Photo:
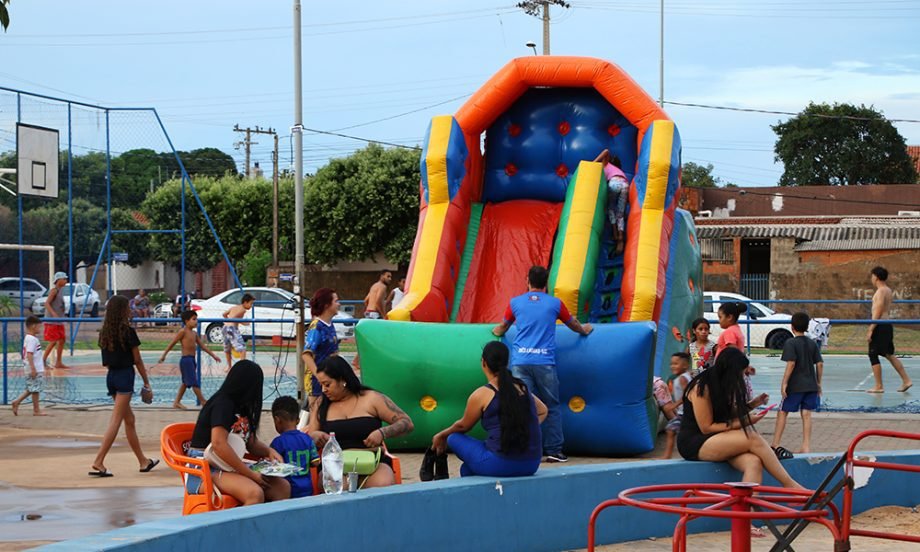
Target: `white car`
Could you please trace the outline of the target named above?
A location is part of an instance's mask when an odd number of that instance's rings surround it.
[[[714,292],[706,291],[704,295],[704,316],[710,323],[712,340],[716,340],[721,332],[718,320],[718,309],[723,302],[745,302],[748,306],[748,313],[739,316],[739,325],[748,343],[748,332],[750,328],[750,346],[781,350],[786,340],[792,337],[791,328],[791,315],[778,313],[762,304],[742,295],[728,292]],[[770,323],[745,323],[749,316],[751,320],[770,321]]]
[[[100,308],[100,298],[97,292],[84,283],[79,283],[75,284],[68,284],[61,288],[60,294],[63,294],[65,314],[70,317],[79,317],[82,311],[83,316],[98,317]],[[48,290],[44,294],[33,302],[31,308],[32,312],[37,316],[44,316],[45,312],[45,305],[48,295]],[[72,286],[74,291],[73,306],[71,303],[71,290]]]
[[[268,338],[278,335],[289,339],[294,338],[295,328],[295,296],[290,292],[281,288],[249,287],[241,289],[237,288],[225,291],[205,300],[192,299],[190,307],[198,313],[199,319],[216,319],[201,322],[202,330],[209,342],[216,344],[222,343],[223,339],[221,332],[223,313],[232,307],[240,304],[242,296],[247,292],[256,299],[251,311],[247,313],[246,318],[281,320],[281,322],[255,322],[255,336],[259,338]],[[334,318],[337,336],[341,339],[354,337],[354,322],[341,321],[351,317],[339,311]],[[244,339],[252,336],[252,325],[239,327]],[[307,301],[307,322],[311,318]]]
[[[22,278],[22,303],[26,309],[30,307],[34,300],[42,296],[48,290],[39,282],[31,278]],[[6,296],[11,298],[14,302],[15,306],[18,310],[20,301],[20,278],[15,277],[0,278],[0,296]]]

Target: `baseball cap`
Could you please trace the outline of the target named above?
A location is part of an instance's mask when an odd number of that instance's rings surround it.
[[[61,279],[68,280],[68,277],[66,273],[62,272],[56,272],[53,276],[53,278],[52,283],[56,282]]]

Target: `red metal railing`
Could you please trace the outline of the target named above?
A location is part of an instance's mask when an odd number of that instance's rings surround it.
[[[616,499],[604,501],[595,508],[590,517],[588,531],[588,550],[593,552],[595,548],[595,532],[597,517],[604,510],[613,506],[630,506],[646,510],[681,515],[673,535],[673,552],[686,552],[686,526],[689,521],[701,517],[732,519],[731,535],[732,552],[751,552],[751,521],[755,519],[772,520],[806,519],[811,522],[820,523],[829,529],[836,543],[841,539],[838,528],[839,514],[832,504],[827,509],[799,510],[782,504],[803,504],[813,495],[813,491],[762,486],[751,483],[725,483],[721,484],[669,484],[638,487],[622,491]],[[684,496],[637,499],[632,495],[682,491]],[[754,506],[767,511],[751,511]],[[699,509],[690,506],[705,506]]]
[[[920,473],[920,466],[887,462],[880,462],[864,459],[860,459],[855,456],[855,449],[860,442],[869,437],[882,437],[920,441],[920,434],[885,430],[867,430],[857,435],[848,447],[846,458],[846,475],[852,482],[854,473],[854,468],[859,467]],[[850,484],[844,488],[842,525],[841,526],[841,537],[848,543],[851,535],[920,543],[920,536],[908,535],[851,528],[854,485]]]

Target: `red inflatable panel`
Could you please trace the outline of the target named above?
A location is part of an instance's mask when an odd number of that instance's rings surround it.
[[[550,261],[554,237],[558,226],[563,204],[529,200],[515,200],[494,204],[489,204],[484,208],[477,240],[466,286],[456,322],[473,323],[496,323],[501,321],[509,301],[513,297],[526,291],[526,279],[529,268],[534,265],[547,266]]]

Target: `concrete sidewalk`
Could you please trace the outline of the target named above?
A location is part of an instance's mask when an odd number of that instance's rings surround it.
[[[50,417],[32,417],[30,404],[21,406],[19,416],[14,417],[8,407],[0,407],[0,485],[11,492],[0,492],[0,550],[27,548],[40,539],[68,539],[120,526],[125,523],[111,516],[117,512],[133,512],[130,523],[139,523],[179,515],[182,495],[178,475],[163,464],[150,473],[138,473],[138,463],[121,433],[105,464],[116,476],[104,479],[88,477],[87,473],[111,413],[111,407],[47,407]],[[812,451],[839,455],[857,434],[868,429],[885,429],[908,432],[920,431],[917,414],[815,413]],[[159,435],[164,426],[177,422],[195,422],[198,410],[177,410],[169,408],[143,406],[135,409],[139,436],[146,456],[159,458]],[[64,509],[55,516],[71,520],[69,526],[49,533],[50,526],[39,523],[27,527],[18,517],[31,512],[50,512],[55,508]],[[396,452],[401,460],[404,484],[418,483],[418,472],[422,456],[421,452]],[[920,449],[919,442],[872,438],[860,445],[860,450]],[[665,441],[661,435],[655,450],[636,458],[571,458],[570,464],[592,464],[627,461],[660,456]],[[790,450],[798,450],[801,438],[801,421],[790,417],[783,445]],[[264,413],[259,437],[268,443],[276,435],[269,413]],[[75,522],[81,515],[110,521],[111,527],[84,527]],[[81,502],[76,493],[81,489],[98,489],[107,498]],[[756,425],[769,441],[772,437],[775,419],[772,414]],[[630,544],[630,550],[659,550],[664,542],[657,540]],[[459,461],[451,456],[449,464],[452,477],[459,477]],[[691,549],[724,549],[725,538],[714,536],[724,545],[711,547],[702,545]],[[3,531],[4,523],[13,523],[15,531]],[[817,532],[814,537],[824,544],[830,541]],[[138,491],[126,494],[117,490],[133,488]],[[39,489],[59,489],[53,493],[40,493]],[[558,465],[544,464],[540,469],[553,469]],[[7,536],[14,533],[21,536],[14,542]],[[74,495],[70,507],[68,491]]]

